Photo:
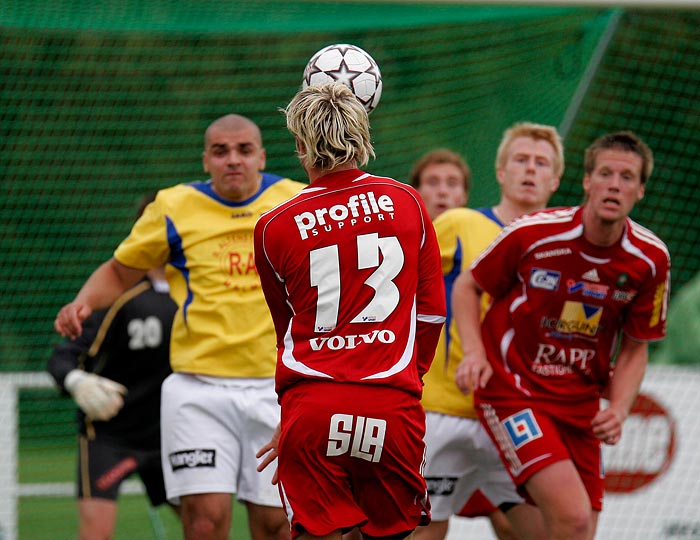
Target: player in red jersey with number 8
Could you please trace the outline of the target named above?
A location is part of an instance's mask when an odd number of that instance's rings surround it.
[[[289,130],[295,137],[299,156],[311,184],[292,199],[263,215],[254,229],[256,265],[277,332],[278,355],[276,386],[282,408],[280,445],[269,444],[266,464],[277,454],[280,493],[291,524],[293,538],[340,539],[341,534],[357,526],[365,537],[401,539],[429,520],[429,505],[423,471],[425,416],[420,404],[422,377],[431,363],[445,315],[445,301],[438,246],[431,221],[421,198],[413,188],[392,179],[374,176],[359,170],[375,154],[370,141],[368,116],[361,104],[341,82],[307,88],[298,93],[285,110]]]

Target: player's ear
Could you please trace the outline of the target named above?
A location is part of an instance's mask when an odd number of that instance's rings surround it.
[[[261,155],[259,167],[259,171],[264,171],[266,167],[266,151],[263,147],[261,150]]]
[[[583,189],[586,195],[588,194],[590,187],[590,178],[589,174],[585,174],[582,183]]]
[[[641,200],[642,200],[645,194],[645,184],[641,183],[638,189],[637,198],[637,202]]]
[[[504,186],[504,179],[503,181],[504,172],[502,168],[500,167],[499,166],[496,170],[496,177],[498,182],[500,186]]]
[[[559,188],[561,179],[560,178],[555,176],[552,180],[550,187],[551,193],[552,193],[556,192]]]
[[[205,173],[209,173],[208,164],[207,165],[206,155],[206,151],[202,153],[202,161],[203,169]]]

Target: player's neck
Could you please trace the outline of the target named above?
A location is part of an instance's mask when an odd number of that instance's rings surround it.
[[[624,231],[626,220],[610,221],[603,221],[592,214],[585,206],[582,218],[583,226],[583,235],[591,244],[602,247],[608,247],[618,242]]]
[[[492,210],[498,219],[505,225],[507,225],[516,219],[530,213],[541,209],[540,207],[532,206],[520,206],[513,204],[506,200],[502,200],[498,205],[493,207]]]
[[[310,183],[311,184],[319,178],[326,175],[342,171],[349,170],[357,168],[356,162],[353,161],[344,163],[332,169],[309,168],[307,171]]]

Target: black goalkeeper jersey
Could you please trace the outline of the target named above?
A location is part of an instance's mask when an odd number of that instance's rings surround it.
[[[48,370],[65,393],[64,379],[71,370],[79,367],[120,383],[129,390],[124,399],[124,406],[115,417],[106,422],[86,420],[85,414],[79,408],[77,417],[81,433],[90,435],[88,425],[94,428],[95,436],[110,438],[145,449],[160,449],[160,401],[162,381],[170,374],[169,349],[172,322],[177,306],[165,290],[157,292],[151,280],[145,279],[120,297],[110,308],[96,311],[83,323],[83,334],[75,340],[66,340],[57,346],[48,362]],[[157,282],[156,287],[163,290]]]

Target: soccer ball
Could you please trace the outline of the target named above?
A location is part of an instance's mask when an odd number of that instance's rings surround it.
[[[336,81],[340,81],[347,85],[369,113],[376,107],[379,102],[382,91],[382,78],[378,65],[368,53],[359,47],[349,44],[334,44],[320,50],[312,56],[305,68],[303,77],[302,88]]]

